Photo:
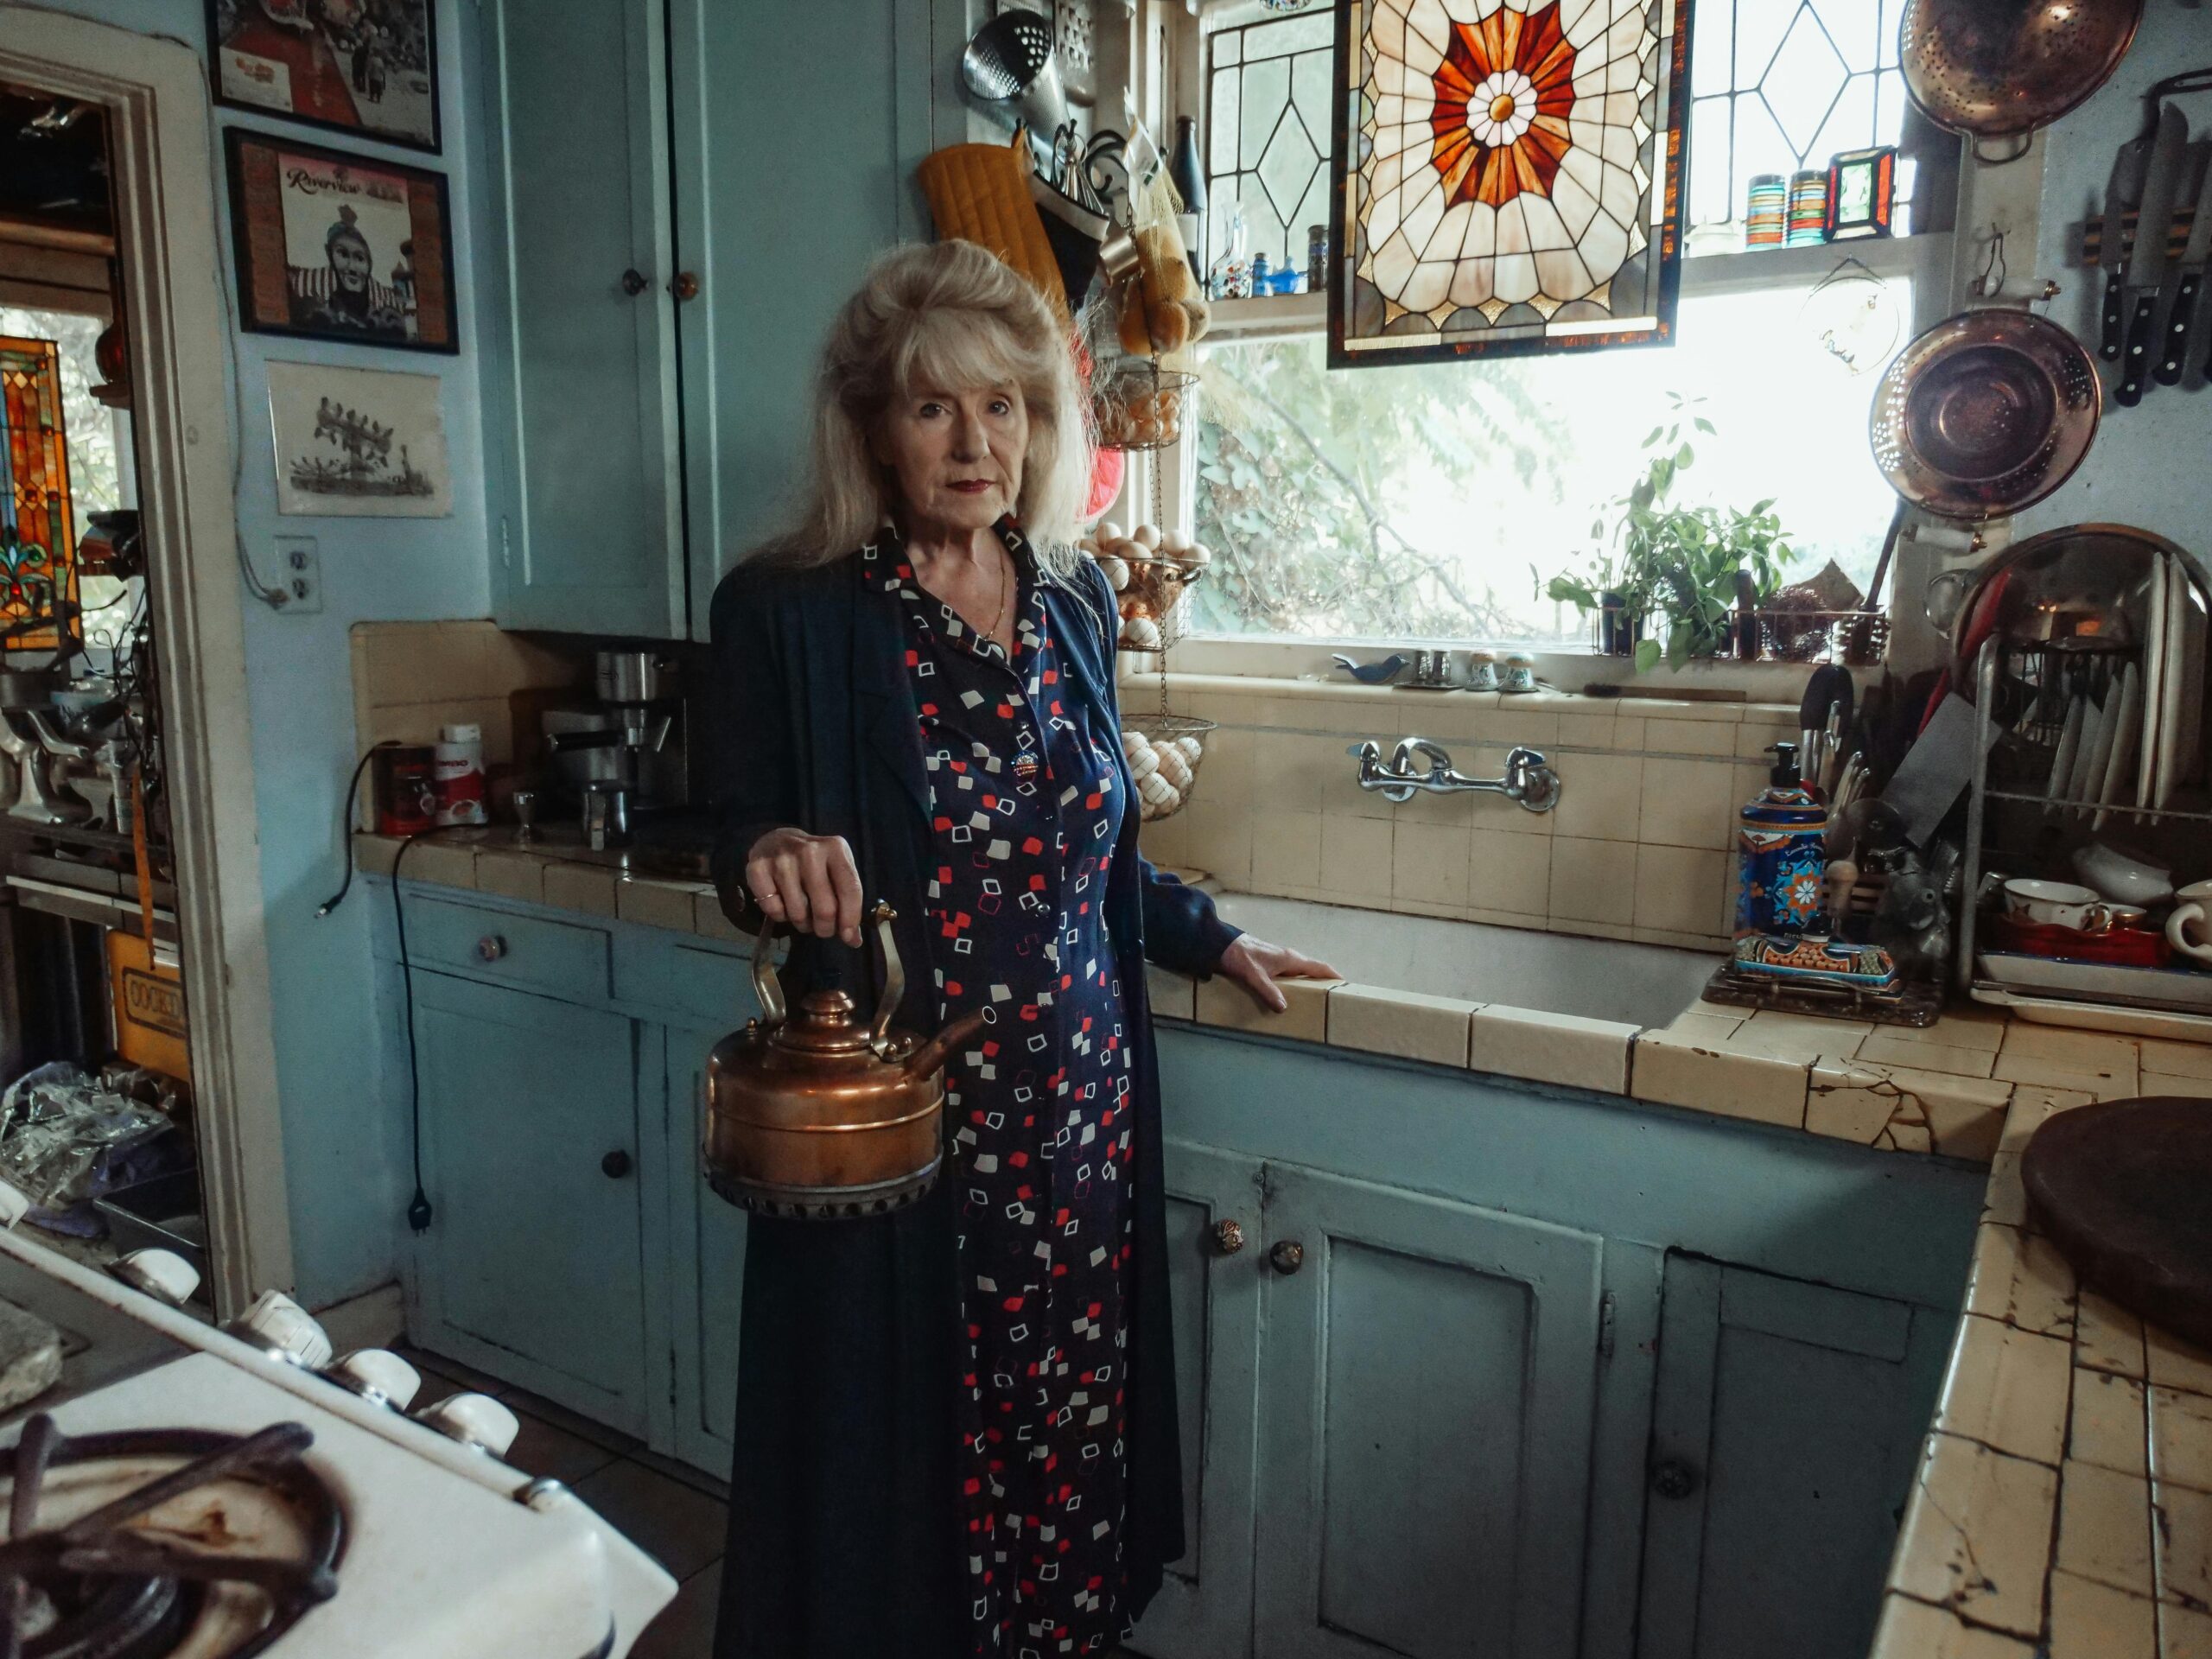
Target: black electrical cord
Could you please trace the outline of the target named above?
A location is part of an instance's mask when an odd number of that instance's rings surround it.
[[[394,746],[391,740],[373,745],[361,755],[349,783],[340,821],[344,873],[340,886],[315,912],[318,919],[327,917],[341,904],[349,893],[355,869],[352,835],[359,787],[362,776],[379,749]]]
[[[409,1059],[410,1141],[414,1190],[406,1214],[410,1229],[418,1235],[427,1230],[434,1215],[423,1181],[420,1122],[419,1063],[411,988],[411,969],[407,947],[400,881],[401,866],[408,851],[431,831],[423,831],[409,836],[396,853],[391,874],[393,908],[399,960],[403,980],[403,997]]]

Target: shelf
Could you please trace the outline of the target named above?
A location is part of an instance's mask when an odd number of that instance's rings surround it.
[[[2051,798],[2044,795],[1986,788],[1983,791],[1987,798],[2043,807],[2050,810],[2068,810],[2084,815],[2104,813],[2125,815],[2132,818],[2152,821],[2171,820],[2212,824],[2212,811],[2193,810],[2172,808],[2153,809],[2113,802],[2109,804]]]

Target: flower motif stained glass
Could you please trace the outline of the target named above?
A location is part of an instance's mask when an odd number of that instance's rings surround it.
[[[1337,155],[1344,214],[1332,330],[1332,365],[1480,353],[1548,351],[1663,339],[1671,332],[1677,240],[1681,72],[1675,40],[1688,0],[1357,0],[1343,13],[1337,62],[1346,133]]]

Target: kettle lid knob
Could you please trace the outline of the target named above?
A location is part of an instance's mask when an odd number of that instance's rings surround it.
[[[850,995],[839,988],[812,990],[800,1000],[800,1014],[803,1024],[817,1028],[834,1028],[851,1024],[857,1007]]]

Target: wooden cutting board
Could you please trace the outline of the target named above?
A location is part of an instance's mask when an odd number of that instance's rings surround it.
[[[2187,1340],[2212,1348],[2212,1099],[2156,1096],[2091,1104],[2052,1116],[2034,1133],[2023,1155],[2022,1173],[2031,1220],[2048,1235],[2086,1284]]]

